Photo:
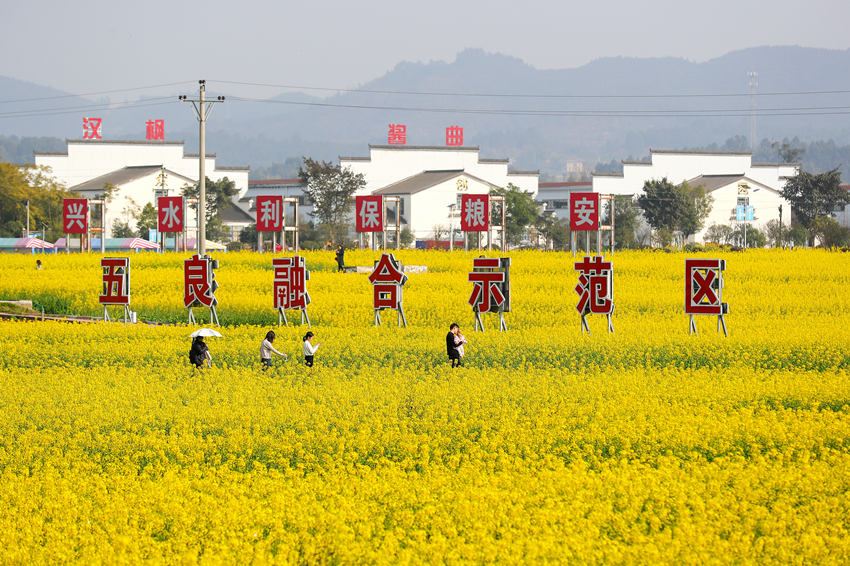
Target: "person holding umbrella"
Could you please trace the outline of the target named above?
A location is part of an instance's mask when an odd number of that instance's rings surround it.
[[[196,368],[201,368],[205,365],[211,368],[211,355],[208,347],[204,340],[205,336],[221,337],[221,334],[214,330],[206,328],[202,328],[194,332],[190,335],[193,339],[189,355],[190,361]]]

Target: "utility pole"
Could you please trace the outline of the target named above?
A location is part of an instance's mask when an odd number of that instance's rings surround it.
[[[216,100],[205,100],[205,80],[199,80],[199,99],[187,99],[186,95],[179,96],[179,100],[192,103],[199,121],[199,181],[198,224],[197,249],[200,256],[206,255],[206,200],[205,177],[205,125],[214,103],[225,101],[225,96],[218,96]]]
[[[750,141],[751,151],[755,152],[756,146],[756,118],[755,114],[756,104],[756,92],[758,85],[758,72],[752,71],[747,73],[748,79],[748,84],[750,91]]]

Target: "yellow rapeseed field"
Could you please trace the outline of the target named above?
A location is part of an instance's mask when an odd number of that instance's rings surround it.
[[[5,564],[88,563],[279,563],[283,564],[438,563],[849,563],[850,551],[850,254],[812,250],[701,254],[725,259],[729,336],[724,338],[710,317],[698,317],[699,335],[689,336],[683,294],[685,253],[621,252],[614,254],[615,334],[606,333],[604,318],[590,316],[591,336],[580,333],[573,259],[568,253],[512,252],[513,312],[507,314],[508,333],[496,333],[496,319],[489,315],[486,333],[473,333],[467,276],[475,253],[397,251],[404,264],[428,265],[428,272],[412,274],[404,292],[408,328],[398,328],[391,313],[381,328],[372,327],[371,289],[365,274],[337,273],[331,252],[308,252],[310,315],[320,348],[313,369],[300,364],[302,325],[278,329],[272,298],[271,254],[230,253],[219,256],[221,339],[209,339],[214,367],[194,374],[188,364],[189,334],[182,302],[182,254],[132,254],[132,306],[141,319],[179,323],[165,326],[0,321],[0,562]],[[38,272],[33,256],[0,255],[0,300],[28,298],[56,313],[99,315],[100,255],[40,255],[45,267]],[[444,336],[455,320],[469,339],[465,367],[452,371],[446,358]],[[291,358],[262,373],[258,345],[269,328],[279,332],[275,345]],[[349,251],[347,263],[370,266],[377,252]]]

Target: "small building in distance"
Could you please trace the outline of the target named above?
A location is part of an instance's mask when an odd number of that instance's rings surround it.
[[[563,181],[559,182],[539,182],[536,200],[544,205],[547,212],[552,211],[555,217],[560,220],[569,221],[569,210],[570,194],[577,192],[592,192],[593,189],[591,181],[584,181],[568,182]]]
[[[690,241],[705,242],[705,231],[713,225],[734,225],[745,221],[751,226],[762,229],[770,220],[780,220],[780,205],[783,209],[782,218],[783,225],[790,226],[791,219],[790,204],[780,196],[787,178],[795,176],[799,170],[799,164],[752,162],[752,152],[734,152],[687,150],[656,150],[652,149],[649,161],[624,161],[622,174],[592,174],[592,191],[604,194],[640,196],[646,181],[666,179],[676,185],[686,181],[692,185],[701,185],[714,199],[712,209],[701,231],[691,237]],[[738,206],[751,207],[751,217],[739,220]]]

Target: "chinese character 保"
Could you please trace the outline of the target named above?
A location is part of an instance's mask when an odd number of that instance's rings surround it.
[[[362,226],[365,228],[378,228],[380,225],[379,219],[380,209],[380,203],[376,200],[368,200],[364,199],[361,204],[361,208],[359,212],[361,219]]]
[[[156,120],[148,120],[146,123],[146,139],[151,140],[164,140],[164,119],[158,119]]]
[[[102,139],[100,130],[102,122],[102,118],[83,118],[84,134],[82,139]]]
[[[463,128],[458,126],[450,126],[446,128],[446,146],[463,146]]]
[[[388,144],[395,145],[406,145],[406,125],[398,124],[390,124],[388,134]]]

